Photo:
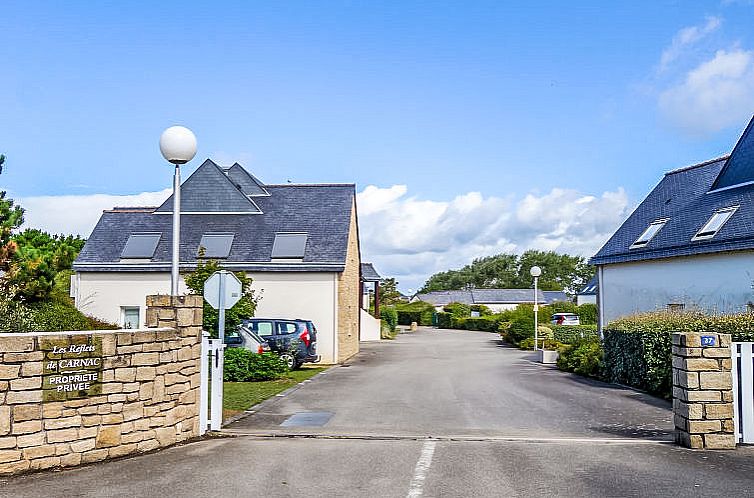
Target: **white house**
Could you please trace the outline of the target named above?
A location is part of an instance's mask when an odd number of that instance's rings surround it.
[[[597,304],[597,293],[598,283],[597,274],[576,294],[576,304],[580,306],[580,305],[585,304]]]
[[[340,362],[358,352],[360,329],[360,257],[354,184],[282,185],[265,185],[237,164],[225,170],[207,159],[181,186],[180,272],[191,272],[201,257],[219,260],[225,269],[247,272],[260,298],[256,313],[258,317],[311,319],[318,328],[318,351],[324,363]],[[145,295],[161,293],[169,294],[173,197],[157,208],[116,208],[104,212],[74,264],[73,292],[76,305],[83,312],[126,327],[141,327],[145,319]],[[187,292],[182,279],[179,290]]]
[[[730,155],[669,172],[590,261],[598,267],[598,303],[602,325],[623,316],[639,312],[658,310],[699,310],[724,313],[745,311],[754,307],[754,119],[749,124]]]

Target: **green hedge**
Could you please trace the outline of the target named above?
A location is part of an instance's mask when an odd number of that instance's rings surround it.
[[[398,324],[403,325],[411,325],[412,322],[416,322],[419,325],[428,326],[432,326],[432,318],[435,311],[434,307],[432,304],[420,301],[407,304],[400,304],[396,306],[396,309],[398,317]]]
[[[437,312],[437,324],[438,328],[446,328],[444,329],[452,328],[451,320],[453,316],[451,313],[445,312]]]
[[[557,364],[559,369],[585,376],[597,378],[601,378],[603,374],[603,350],[598,339],[594,337],[587,337],[589,338],[580,339],[569,345],[565,345],[561,348]]]
[[[453,302],[443,307],[443,311],[459,317],[469,317],[471,314],[471,306],[461,303]]]
[[[275,353],[264,353],[258,354],[242,348],[227,348],[224,354],[224,365],[223,380],[230,382],[243,382],[273,380],[283,377],[289,371],[284,361]]]
[[[398,323],[398,314],[395,308],[389,307],[384,307],[380,309],[380,317],[390,332],[394,332]]]
[[[566,344],[571,344],[581,340],[590,338],[593,339],[598,338],[597,329],[597,325],[580,325],[576,326],[558,325],[550,325],[549,327],[554,331],[554,339],[559,342]]]
[[[631,316],[618,320],[609,324],[604,331],[604,373],[606,380],[630,385],[669,398],[672,394],[671,338],[673,332],[697,332],[730,333],[734,341],[754,341],[754,313],[710,316],[699,312],[680,313],[658,312]]]
[[[482,316],[478,317],[470,317],[464,319],[464,328],[467,330],[471,330],[493,332],[498,332],[498,318],[494,316]]]
[[[52,302],[36,303],[32,305],[24,305],[18,302],[1,302],[0,307],[0,332],[62,331],[117,329],[117,326],[84,314],[71,304],[59,302]]]

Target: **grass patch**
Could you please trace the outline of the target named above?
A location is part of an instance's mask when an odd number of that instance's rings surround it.
[[[223,393],[223,418],[226,419],[247,409],[309,378],[326,369],[328,367],[305,367],[290,372],[283,378],[269,381],[247,382],[224,382]]]

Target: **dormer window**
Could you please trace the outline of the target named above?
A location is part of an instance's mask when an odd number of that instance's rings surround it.
[[[664,226],[667,223],[668,219],[661,219],[653,222],[648,227],[630,247],[630,249],[633,249],[645,247]]]
[[[161,236],[161,233],[138,233],[130,235],[121,254],[121,259],[143,259],[152,258]]]
[[[717,210],[702,228],[697,233],[692,239],[692,241],[712,239],[740,206],[733,206]]]
[[[201,239],[199,246],[198,253],[199,256],[205,258],[228,258],[234,238],[234,234],[204,234]]]
[[[307,238],[307,233],[277,233],[274,240],[272,252],[272,259],[303,259],[304,255]]]

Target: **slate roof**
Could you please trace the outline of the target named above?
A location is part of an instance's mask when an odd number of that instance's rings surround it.
[[[752,120],[731,154],[667,173],[659,183],[589,262],[597,265],[754,249],[754,183],[746,183],[748,177],[754,182],[754,120]],[[732,206],[740,206],[714,237],[704,240],[691,240],[717,210]],[[664,227],[643,247],[636,249],[629,248],[652,222],[664,218],[669,219]],[[724,168],[735,168],[734,178],[746,182],[740,185],[713,190],[713,186]]]
[[[578,295],[596,295],[598,286],[598,277],[596,274],[578,293]]]
[[[443,306],[453,302],[457,302],[468,305],[477,304],[509,304],[534,303],[534,293],[533,289],[473,289],[467,290],[437,291],[421,294],[417,294],[417,299],[433,304],[435,306]],[[538,289],[537,296],[538,302],[543,303],[548,302],[543,292]]]
[[[374,267],[372,263],[361,263],[361,277],[363,281],[372,282],[381,280],[381,276],[377,272]]]
[[[256,203],[252,200],[236,185],[228,177],[224,171],[208,158],[204,163],[187,178],[181,185],[181,214],[214,212],[221,213],[236,213],[261,214],[262,212]],[[154,212],[169,215],[173,210],[173,194]],[[227,171],[237,177],[241,177],[237,170],[232,167]]]
[[[351,184],[304,185],[288,184],[263,186],[270,196],[253,197],[261,214],[188,214],[182,212],[180,256],[181,268],[191,269],[195,266],[199,243],[204,233],[224,233],[235,234],[229,255],[221,263],[228,269],[256,271],[343,271],[345,264],[351,216],[355,195],[355,186]],[[172,239],[172,216],[161,214],[154,208],[118,208],[104,212],[74,264],[75,271],[169,271]],[[182,186],[182,206],[185,198],[191,206],[209,191],[225,196],[237,208],[246,197],[225,175],[222,170],[210,161],[206,161]],[[297,232],[308,234],[303,261],[272,260],[271,255],[275,235],[280,232]],[[121,261],[120,256],[130,234],[158,231],[162,234],[152,259]],[[216,203],[217,209],[227,209],[227,205]],[[169,206],[172,212],[172,198],[162,206]],[[204,206],[214,207],[208,200],[204,200]]]
[[[269,193],[261,182],[255,177],[247,171],[238,163],[234,163],[231,167],[224,171],[228,177],[244,194],[250,197],[263,196],[268,196]]]

